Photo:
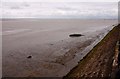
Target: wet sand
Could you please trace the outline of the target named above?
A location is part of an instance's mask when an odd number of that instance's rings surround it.
[[[5,20],[3,21],[2,36],[2,47],[3,51],[2,53],[3,77],[30,77],[28,76],[35,77],[62,77],[68,73],[71,69],[77,65],[78,61],[84,57],[92,48],[94,46],[111,30],[113,26],[112,25],[117,23],[117,21],[115,20]],[[70,38],[69,35],[73,33],[79,33],[85,35],[80,37],[74,38]]]

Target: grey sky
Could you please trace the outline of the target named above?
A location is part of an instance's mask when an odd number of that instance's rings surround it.
[[[117,18],[118,14],[118,5],[117,1],[119,0],[106,0],[106,2],[104,2],[101,0],[89,0],[93,2],[85,2],[86,1],[82,2],[80,2],[84,0],[71,0],[68,1],[70,2],[66,2],[69,0],[66,1],[67,0],[43,0],[45,1],[41,0],[3,0],[2,3],[2,17],[5,18],[57,18],[55,17],[60,18],[89,18],[87,17],[92,18],[103,18],[107,19],[112,18]]]
[[[4,2],[118,2],[120,0],[1,0]]]

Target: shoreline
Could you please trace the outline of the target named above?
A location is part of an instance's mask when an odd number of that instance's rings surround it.
[[[76,38],[69,38],[57,41],[44,43],[40,43],[41,38],[39,37],[37,38],[40,38],[36,41],[35,39],[36,35],[38,33],[38,37],[41,33],[37,32],[34,33],[32,32],[29,33],[25,32],[27,37],[27,40],[25,36],[23,40],[23,33],[21,34],[17,33],[15,34],[11,34],[7,36],[3,36],[3,77],[29,77],[27,76],[36,77],[61,77],[66,75],[74,66],[78,64],[79,60],[83,58],[94,46],[95,45],[111,30],[114,26],[110,26],[97,31],[97,30],[93,29],[96,31],[92,31],[81,33],[86,36],[84,36]],[[26,58],[28,57],[32,57],[30,59]],[[22,68],[18,68],[18,64],[20,67]],[[61,32],[67,32],[65,31],[67,30],[63,31]],[[33,36],[35,38],[30,38]],[[11,38],[12,39],[7,39],[7,38]],[[29,37],[28,39],[28,35],[30,35]],[[5,28],[4,28],[5,30],[7,29]],[[56,34],[58,32],[57,30]],[[64,37],[64,36],[65,35],[61,36]],[[49,38],[48,42],[50,40]],[[75,25],[74,23],[73,25]],[[93,25],[92,23],[91,25]],[[92,29],[94,28],[90,28]],[[68,34],[67,36],[69,36]],[[79,26],[79,23],[78,24]],[[96,24],[97,26],[97,23]]]
[[[41,60],[37,57],[37,59],[34,58],[34,54],[38,54],[36,53],[32,53],[29,55],[33,56],[33,59],[38,60],[39,60],[39,65],[41,62],[41,68],[45,68],[43,69],[44,74],[40,76],[42,77],[46,76],[46,77],[54,77],[52,76],[59,77],[64,76],[66,74],[75,66],[76,66],[80,59],[81,60],[92,48],[93,47],[107,34],[104,32],[105,33],[101,32],[104,33],[100,35],[98,32],[96,36],[95,36],[91,34],[93,36],[86,37],[88,38],[85,37],[75,38],[75,39],[71,41],[71,40],[67,42],[66,46],[65,43],[66,43],[65,41],[61,41],[61,43],[57,43],[52,45],[51,43],[50,45],[51,47],[46,48],[48,49],[43,50],[45,54],[46,52],[47,54],[47,50],[50,50],[49,54],[46,56]],[[21,76],[25,77],[25,72],[28,72],[28,70],[23,70],[23,75],[18,75],[16,71],[16,73],[16,77]],[[47,72],[45,71],[47,70],[44,71],[44,69],[50,69],[50,70],[53,69],[52,72],[47,71]],[[30,50],[29,51],[25,49],[23,52],[25,51],[29,52],[33,50],[32,49],[33,48],[29,48]],[[32,75],[32,76],[39,77],[40,75],[34,74],[36,75]],[[31,63],[31,66],[33,62],[32,61],[34,60],[30,59],[32,60],[28,62]],[[33,70],[34,66],[32,68],[28,66],[27,67]],[[15,53],[13,54],[9,54],[14,57]],[[48,76],[47,76],[47,73],[48,72],[51,73],[52,74],[48,74]],[[3,77],[6,71],[4,73],[4,69],[3,72]],[[36,46],[38,47],[33,47],[36,48],[41,46]],[[82,39],[83,39],[82,41],[78,41]],[[55,47],[57,47],[58,45],[58,48],[56,49]],[[6,69],[9,70],[9,67]],[[50,48],[55,48],[53,49],[51,50],[52,49]],[[23,55],[27,56],[26,54]],[[85,38],[87,39],[85,40],[84,38]],[[109,29],[105,30],[106,31]],[[99,32],[101,33],[100,30]],[[40,47],[43,48],[45,47]],[[60,49],[58,49],[59,48],[60,46]],[[33,64],[36,65],[38,64]],[[69,65],[72,64],[71,66]],[[34,71],[30,72],[31,73]],[[61,72],[56,72],[59,71]],[[25,61],[24,59],[23,61]],[[14,70],[11,71],[14,71],[15,72]],[[80,52],[82,53],[79,53]],[[47,57],[47,60],[46,58]],[[22,62],[21,63],[22,65]],[[54,72],[56,73],[53,73]]]
[[[116,74],[114,70],[113,72],[113,68],[115,70],[114,68],[116,67],[113,62],[113,60],[117,60],[116,59],[114,56],[116,52],[115,52],[116,50],[115,49],[117,41],[120,39],[119,35],[119,31],[120,29],[119,25],[117,25],[96,45],[94,47],[82,60],[81,59],[77,66],[75,66],[65,77],[64,75],[64,79],[70,78],[75,77],[73,78],[78,78],[85,79],[87,76],[87,78],[92,77],[97,77],[102,78],[106,77],[108,78],[112,78],[114,77],[115,79],[115,74]],[[114,39],[111,39],[112,38]],[[102,48],[104,49],[101,49]]]

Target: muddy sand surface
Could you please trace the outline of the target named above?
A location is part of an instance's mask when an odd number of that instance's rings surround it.
[[[2,37],[3,43],[2,41],[3,48],[2,46],[3,51],[2,53],[3,73],[3,77],[53,77],[62,77],[66,75],[70,70],[78,64],[78,61],[84,57],[101,39],[115,26],[111,26],[117,22],[113,20],[4,20],[3,23]],[[79,33],[84,35],[84,36],[72,38],[68,36],[72,33]]]

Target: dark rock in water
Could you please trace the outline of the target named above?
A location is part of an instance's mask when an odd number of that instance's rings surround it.
[[[83,36],[85,35],[79,34],[72,34],[68,36],[71,37],[78,37]]]
[[[29,59],[33,57],[31,56],[26,57]]]
[[[53,45],[55,44],[51,44],[49,45]]]

